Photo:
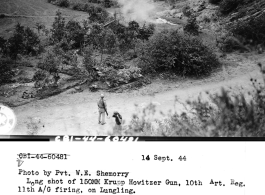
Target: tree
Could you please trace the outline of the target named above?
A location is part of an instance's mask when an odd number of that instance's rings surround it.
[[[108,28],[104,30],[104,46],[106,50],[110,53],[112,53],[116,51],[118,44],[117,36],[114,33],[111,29]]]
[[[35,55],[37,54],[39,49],[38,47],[40,43],[40,40],[36,33],[35,33],[28,27],[27,27],[24,32],[24,45],[25,53],[27,54],[31,54]]]
[[[184,32],[194,35],[198,35],[199,33],[199,25],[197,24],[196,17],[192,15],[188,18],[188,21],[186,25],[184,27]]]
[[[116,36],[118,41],[119,47],[121,51],[125,52],[129,49],[134,48],[135,44],[134,45],[136,39],[138,35],[139,29],[139,25],[137,22],[133,21],[131,21],[128,25],[128,27],[125,26],[119,23],[120,22],[115,23],[109,27],[114,33]]]
[[[105,8],[110,8],[111,6],[111,1],[109,0],[104,0],[103,3]]]
[[[0,58],[0,85],[11,82],[12,81],[12,77],[15,75],[13,71],[12,70],[12,66],[14,62],[12,60]]]
[[[107,11],[104,9],[100,7],[93,7],[93,8],[89,14],[90,14],[88,18],[89,19],[91,23],[96,23],[94,22],[102,24],[105,23],[105,22],[109,15]]]
[[[83,27],[85,30],[86,31],[88,31],[90,29],[88,20],[84,20],[82,21]]]
[[[45,26],[42,24],[38,22],[35,24],[35,28],[37,29],[39,35],[40,35],[40,31],[44,31],[43,32],[45,31]]]
[[[15,31],[12,37],[9,38],[8,41],[7,45],[8,49],[8,53],[11,58],[16,59],[18,54],[24,53],[23,52],[24,47],[23,43],[24,39],[24,28],[19,22],[15,27]]]
[[[58,6],[63,7],[69,7],[70,3],[69,0],[59,0],[57,4]]]
[[[65,19],[62,15],[62,14],[59,10],[56,12],[56,16],[54,22],[53,22],[51,31],[52,33],[52,37],[54,42],[58,42],[62,41],[65,36],[66,36],[65,27]]]
[[[59,72],[59,68],[60,60],[58,56],[55,53],[49,52],[47,56],[45,57],[43,61],[38,64],[38,68],[39,68],[43,70],[47,72],[36,72],[35,77],[36,78],[38,77],[43,79],[43,82],[39,81],[41,80],[36,80],[35,86],[42,87],[48,86],[53,86],[57,87],[58,85],[58,80],[60,79]],[[50,83],[50,79],[49,81],[50,74],[52,77],[52,83]],[[39,73],[39,77],[38,75]]]
[[[147,27],[145,24],[140,28],[139,29],[138,38],[142,40],[148,40],[150,36],[151,37],[154,33],[155,29],[155,25],[153,24],[149,24]]]
[[[53,53],[51,53],[49,52],[48,54],[43,61],[44,62],[39,63],[38,67],[48,72],[53,75],[57,74],[59,69],[58,69],[60,62],[60,61],[57,56]]]
[[[104,51],[105,50],[106,50],[111,53],[112,52],[116,49],[118,45],[118,41],[116,36],[112,30],[108,28],[103,28],[100,33],[95,36],[96,45],[97,45],[100,50],[101,54],[101,62],[102,62]]]
[[[104,28],[102,24],[95,23],[93,24],[92,25],[92,26],[90,30],[89,37],[90,41],[96,48],[100,48],[101,47],[100,45],[102,42],[101,38],[102,34]]]
[[[221,13],[224,14],[228,14],[235,10],[239,5],[244,3],[244,0],[222,0],[219,5],[221,7],[219,8]]]
[[[75,48],[80,48],[81,46],[84,42],[84,37],[86,33],[86,30],[83,28],[81,26],[77,21],[70,20],[67,24],[65,28],[66,30],[67,38],[68,42],[73,42],[72,47]]]
[[[128,23],[127,32],[127,43],[129,47],[133,48],[135,53],[136,53],[135,49],[137,40],[137,38],[139,35],[139,27],[140,27],[138,23],[135,21],[131,21]]]
[[[39,49],[40,40],[37,34],[28,27],[26,27],[26,28],[18,23],[15,27],[15,31],[13,35],[7,41],[4,48],[5,52],[4,53],[14,59],[16,59],[18,54],[27,55],[31,54],[35,55],[39,53],[40,50]]]
[[[128,30],[132,31],[137,33],[139,30],[139,23],[138,23],[135,21],[130,21],[128,24]]]
[[[87,72],[92,79],[93,80],[95,79],[96,73],[95,68],[94,70],[95,60],[94,62],[92,55],[93,57],[93,47],[91,46],[89,46],[85,48],[84,51],[83,56],[84,54],[83,64]]]

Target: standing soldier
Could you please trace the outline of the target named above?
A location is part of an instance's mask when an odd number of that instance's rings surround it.
[[[106,101],[104,99],[104,95],[102,94],[101,93],[101,97],[99,101],[98,101],[99,117],[99,124],[100,124],[104,125],[105,123],[105,111],[108,116],[107,110],[107,108]],[[101,115],[102,117],[102,123],[101,120]]]

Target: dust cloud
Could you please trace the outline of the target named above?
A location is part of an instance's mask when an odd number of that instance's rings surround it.
[[[156,15],[155,14],[156,6],[152,0],[117,0],[117,1],[120,6],[120,13],[124,19],[124,20],[129,21],[134,20],[138,22],[152,22],[153,20],[152,16]]]

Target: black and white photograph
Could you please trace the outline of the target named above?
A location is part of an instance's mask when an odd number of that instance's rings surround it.
[[[59,135],[80,136],[117,136],[160,137],[265,137],[265,0],[259,0],[0,0],[0,134],[20,136],[55,136]]]

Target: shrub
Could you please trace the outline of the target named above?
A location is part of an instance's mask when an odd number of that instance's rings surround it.
[[[69,7],[70,3],[69,0],[48,0],[48,3],[51,3],[60,7]]]
[[[68,37],[64,37],[61,41],[56,44],[55,46],[60,48],[64,51],[62,52],[66,52],[71,49],[71,45],[67,38]]]
[[[84,5],[80,3],[77,3],[73,4],[72,10],[73,9],[79,11],[84,11]]]
[[[191,6],[185,5],[182,9],[182,11],[184,15],[184,16],[189,17],[191,16],[192,12],[191,8],[189,7]]]
[[[56,54],[52,53],[48,53],[48,54],[44,59],[43,61],[39,62],[38,67],[39,68],[48,72],[51,74],[57,74],[59,69],[58,68],[60,64],[60,60]]]
[[[176,31],[165,31],[158,33],[151,37],[148,42],[144,43],[142,47],[138,52],[139,60],[139,65],[145,73],[154,71],[155,72],[159,72],[167,70],[171,70],[180,75],[185,76],[200,76],[209,74],[213,70],[220,65],[220,64],[217,58],[201,41],[196,38],[185,35],[181,35]]]
[[[81,11],[84,11],[90,14],[91,13],[92,13],[95,8],[95,6],[90,4],[84,4],[83,6],[83,10]]]
[[[69,4],[70,6],[69,0],[57,0],[57,5],[61,7],[69,7]]]
[[[109,28],[104,28],[102,24],[93,24],[92,27],[91,32],[89,36],[89,42],[91,42],[96,48],[100,50],[101,56],[101,62],[102,60],[103,55],[107,50],[107,53],[115,53],[113,52],[117,51],[118,43],[118,39],[115,33]]]
[[[105,0],[101,3],[103,4],[105,8],[110,8],[112,4],[111,0]]]
[[[220,4],[220,12],[223,14],[228,14],[235,10],[244,0],[222,0]]]
[[[138,41],[139,40],[143,40],[145,41],[149,39],[153,34],[155,30],[155,26],[152,24],[140,26],[136,21],[130,21],[128,24],[128,26],[124,26],[124,25],[117,22],[118,23],[114,23],[110,26],[109,27],[113,32],[117,38],[117,39],[119,46],[120,51],[124,53],[131,49],[135,50],[137,48],[135,48]]]
[[[255,84],[255,80],[251,79],[256,89],[254,93],[251,101],[247,101],[244,95],[242,94],[232,96],[224,89],[220,95],[211,96],[215,114],[209,115],[207,120],[203,121],[200,120],[202,125],[201,127],[209,130],[209,136],[221,136],[219,137],[228,136],[255,136],[253,137],[265,136],[264,128],[265,124],[265,105],[265,101],[264,96],[261,89]],[[191,105],[200,110],[203,108],[207,108],[203,104],[202,108],[198,107],[198,102],[192,102]]]
[[[12,67],[14,63],[12,60],[0,58],[0,85],[7,83],[8,83],[12,82],[12,78],[15,74],[13,70],[12,72]]]
[[[209,0],[209,3],[213,4],[217,4],[221,2],[223,0]]]
[[[143,26],[139,28],[139,32],[137,38],[141,39],[142,40],[148,40],[150,36],[151,37],[154,33],[155,29],[155,25],[154,24],[150,24],[147,26],[144,24]]]
[[[255,17],[253,17],[247,21],[238,21],[233,24],[234,25],[228,26],[228,28],[231,32],[237,36],[238,36],[242,37],[247,40],[252,40],[254,44],[265,44],[265,13],[264,13],[259,16]]]
[[[199,33],[199,25],[197,24],[196,17],[192,16],[190,16],[187,23],[184,27],[184,32],[194,35],[198,35]]]
[[[133,41],[130,37],[130,35],[134,35],[133,34],[128,32],[128,28],[122,24],[118,23],[114,23],[114,25],[112,25],[109,27],[114,33],[117,37],[119,45],[119,47],[120,51],[124,52],[128,50],[128,48],[132,48],[132,41]]]
[[[48,29],[45,28],[45,25],[40,23],[41,22],[37,22],[35,25],[36,30],[37,29],[39,35],[41,31],[44,32]]]
[[[113,67],[115,69],[122,69],[126,68],[124,64],[125,64],[125,61],[123,56],[119,54],[115,55],[111,55],[107,57],[104,61],[104,66],[111,67]]]
[[[90,10],[88,20],[89,18],[90,22],[95,23],[93,22],[100,23],[104,23],[108,20],[107,19],[109,16],[108,12],[104,9],[100,7],[94,7],[92,8],[94,9]]]
[[[134,116],[134,117],[129,126],[128,130],[133,132],[142,133],[138,135],[150,135],[150,134],[158,136],[192,136],[215,137],[264,137],[265,133],[264,129],[265,125],[265,94],[264,87],[258,86],[255,79],[251,79],[252,82],[255,89],[251,99],[248,102],[243,94],[232,95],[227,91],[223,89],[221,94],[211,95],[209,101],[204,101],[199,98],[194,101],[188,101],[185,107],[189,107],[192,112],[186,111],[181,114],[174,113],[172,114],[164,115],[163,119],[154,121],[156,125],[146,119],[155,114],[155,105],[150,105],[143,110],[143,117]]]
[[[44,80],[47,76],[47,72],[43,70],[39,70],[36,72],[35,73],[32,79],[34,81],[39,81]]]
[[[40,49],[40,40],[36,33],[35,33],[28,27],[27,27],[24,32],[24,49],[26,54],[38,55],[37,54],[39,53]]]
[[[93,14],[98,15],[102,14],[102,13],[106,10],[102,8],[94,5],[93,4],[89,4],[85,3],[86,4],[78,3],[74,3],[72,8],[75,10],[87,12],[89,14],[94,16],[92,16],[92,19],[94,19],[93,17],[97,17]],[[104,14],[108,14],[106,13],[108,12],[104,13]],[[98,17],[100,16],[96,16]]]
[[[219,36],[218,34],[216,41],[217,41],[217,45],[221,51],[226,52],[230,52],[238,50],[243,51],[249,51],[250,49],[243,45],[243,44],[240,40],[235,37],[234,37],[232,33],[228,31],[223,31]]]
[[[42,61],[38,63],[38,68],[43,69],[41,70],[36,72],[33,78],[34,81],[35,79],[35,84],[33,85],[37,88],[41,88],[43,89],[53,87],[58,87],[58,80],[60,79],[59,72],[59,66],[61,62],[61,61],[58,56],[54,53],[48,53]]]
[[[103,35],[102,37],[104,40],[103,45],[104,49],[106,49],[108,53],[115,53],[117,51],[118,41],[117,37],[114,32],[110,29],[106,29],[103,31]]]
[[[127,84],[128,83],[136,80],[142,77],[141,73],[140,75],[141,70],[139,68],[135,67],[131,67],[123,69],[118,69],[118,70],[113,67],[107,66],[103,66],[105,67],[100,67],[100,69],[99,69],[103,76],[102,76],[100,80],[103,81],[108,82],[110,88],[111,87],[116,87],[123,84]]]

